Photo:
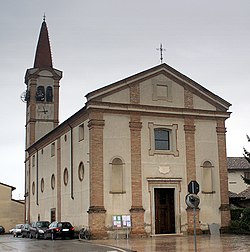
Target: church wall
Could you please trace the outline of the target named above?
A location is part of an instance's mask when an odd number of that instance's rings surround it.
[[[120,215],[124,214],[129,215],[132,202],[131,199],[131,167],[130,134],[129,123],[130,119],[129,115],[105,114],[104,115],[105,124],[104,129],[104,206],[107,211],[106,214],[106,226],[110,229],[112,229],[112,215]],[[122,193],[112,193],[111,182],[112,184],[112,162],[114,158],[118,158],[122,160],[123,164],[124,192]]]
[[[214,106],[207,102],[203,99],[202,99],[196,95],[194,93],[193,98],[193,105],[194,109],[198,109],[213,110],[215,111],[216,109]]]
[[[70,221],[74,225],[76,229],[80,229],[84,225],[88,225],[88,216],[87,211],[89,207],[89,148],[88,144],[89,140],[87,122],[86,120],[84,123],[84,139],[79,140],[79,127],[82,123],[80,125],[74,126],[72,130],[73,134],[72,136],[73,142],[73,191],[71,185],[71,130],[61,137],[61,159],[62,157],[61,166],[61,195],[62,199],[61,212],[61,217],[62,221]],[[83,180],[79,180],[79,166],[82,161],[84,168]],[[64,171],[66,167],[68,171],[68,182],[66,186],[64,180]]]
[[[185,141],[183,129],[183,119],[171,118],[167,117],[163,118],[157,117],[142,117],[142,121],[143,125],[142,130],[142,171],[143,179],[142,183],[143,189],[143,206],[145,209],[145,222],[148,227],[148,232],[153,232],[149,229],[153,228],[154,222],[152,218],[152,212],[154,212],[152,205],[154,200],[153,197],[153,192],[149,190],[150,186],[147,179],[149,178],[154,179],[159,178],[163,180],[165,179],[165,182],[160,182],[156,183],[155,187],[161,187],[170,188],[174,187],[176,189],[175,200],[176,230],[178,232],[180,232],[181,225],[181,221],[185,223],[186,215],[186,207],[184,199],[186,195],[186,184],[185,145]],[[177,146],[178,154],[177,156],[165,154],[150,154],[150,136],[149,123],[153,123],[159,125],[172,125],[173,123],[178,125],[177,136]],[[167,181],[169,179],[173,179],[176,178],[180,178],[181,180],[180,184],[177,182],[173,184]]]
[[[195,127],[196,149],[196,175],[197,181],[200,185],[200,190],[199,194],[200,200],[200,217],[201,227],[207,228],[207,224],[216,223],[220,224],[221,220],[220,211],[219,212],[220,204],[220,191],[219,170],[218,153],[218,149],[216,127],[216,121],[210,120],[195,120]],[[207,183],[206,179],[205,174],[207,168],[201,167],[205,161],[209,161],[212,165],[211,169],[212,177],[212,181],[211,190],[212,191],[208,192],[204,189]]]
[[[147,105],[157,106],[170,107],[174,107],[183,108],[184,106],[184,88],[180,85],[174,82],[162,74],[161,74],[156,77],[147,80],[140,83],[140,104]]]
[[[52,189],[51,184],[51,178],[53,173],[57,181],[56,160],[56,152],[54,156],[51,156],[51,143],[38,152],[38,187],[37,184],[37,167],[36,169],[37,163],[37,152],[31,157],[31,188],[30,187],[31,205],[35,206],[31,210],[31,222],[38,220],[39,215],[41,220],[50,220],[50,209],[56,208],[57,200],[56,194],[57,192],[57,188]],[[41,182],[42,178],[44,181],[44,192],[41,191]],[[34,195],[32,187],[33,181],[35,185]],[[38,198],[36,197],[38,192]],[[35,156],[34,161],[33,156]]]
[[[112,95],[105,96],[102,100],[104,102],[108,102],[123,103],[128,104],[130,100],[129,91],[129,89],[128,88],[124,89],[119,91],[120,92],[112,93]]]

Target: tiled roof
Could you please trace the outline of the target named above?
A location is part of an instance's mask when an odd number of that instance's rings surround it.
[[[229,194],[229,198],[239,198],[239,195],[236,193],[230,191],[228,192]]]
[[[228,169],[229,170],[243,170],[250,169],[250,163],[248,163],[248,161],[243,157],[227,157]]]
[[[248,188],[238,194],[238,196],[246,199],[250,199],[250,185]]]

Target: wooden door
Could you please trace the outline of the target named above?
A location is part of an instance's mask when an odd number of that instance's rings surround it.
[[[174,208],[175,210],[174,201],[174,189],[172,188],[155,188],[154,192],[155,196],[155,234],[164,234],[175,233],[175,213]]]

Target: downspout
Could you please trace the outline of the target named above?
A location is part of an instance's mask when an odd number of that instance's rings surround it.
[[[68,126],[69,124],[70,130],[70,171],[71,175],[70,173],[71,185],[71,199],[75,200],[74,199],[73,183],[73,129],[69,122],[67,121]]]
[[[38,150],[35,146],[36,154],[36,205],[39,205],[38,200]]]

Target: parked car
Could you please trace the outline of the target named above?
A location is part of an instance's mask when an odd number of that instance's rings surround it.
[[[0,234],[4,234],[5,232],[5,228],[2,226],[0,226]]]
[[[21,232],[21,236],[22,238],[26,237],[29,238],[30,236],[30,225],[28,224],[24,224],[23,226],[22,224]]]
[[[30,227],[30,233],[29,237],[32,239],[34,236],[36,239],[43,238],[44,238],[44,233],[48,228],[50,223],[48,222],[50,221],[35,221],[37,222],[33,222]]]
[[[44,238],[46,238],[44,239],[50,238],[53,240],[59,237],[63,239],[64,239],[67,237],[71,239],[75,238],[74,237],[74,228],[70,222],[59,222],[55,221],[50,224],[48,229],[46,230]]]
[[[13,236],[16,237],[20,236],[21,234],[21,229],[24,224],[17,224],[14,229],[13,232]]]

